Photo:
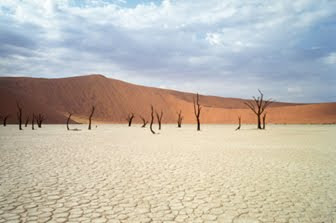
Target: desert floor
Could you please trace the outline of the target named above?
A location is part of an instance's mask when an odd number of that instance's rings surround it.
[[[172,125],[164,125],[160,134],[152,135],[148,128],[144,129],[137,125],[130,128],[124,125],[100,125],[89,132],[86,125],[71,126],[84,129],[78,132],[66,130],[64,125],[46,125],[41,129],[33,131],[29,127],[20,132],[17,126],[0,127],[0,222],[177,222],[336,222],[336,126],[326,125],[269,125],[266,131],[257,131],[254,126],[243,126],[242,131],[234,131],[235,125],[202,125],[202,132],[197,132],[195,125],[184,125],[181,130]]]

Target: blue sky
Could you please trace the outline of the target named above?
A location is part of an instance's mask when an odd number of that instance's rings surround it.
[[[159,5],[160,5],[162,1],[160,0],[102,0],[98,1],[82,0],[71,0],[69,1],[68,1],[70,6],[81,7],[85,7],[90,6],[91,8],[93,4],[98,5],[105,5],[113,4],[121,6],[121,7],[134,8],[138,5],[154,4]]]
[[[257,93],[258,88],[263,90],[265,94],[279,101],[308,102],[336,101],[336,0],[272,0],[268,1],[260,0],[247,1],[235,0],[210,0],[206,1],[190,0],[137,1],[117,0],[58,0],[1,0],[0,5],[0,76],[62,77],[95,73],[99,73],[109,77],[124,80],[133,83],[220,96],[249,98]]]

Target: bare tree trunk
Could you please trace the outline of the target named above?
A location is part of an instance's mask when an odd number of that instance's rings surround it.
[[[157,111],[156,113],[157,121],[158,119],[159,130],[161,130],[161,123],[163,115],[163,112],[161,111],[160,115]]]
[[[7,120],[9,116],[9,115],[5,116],[4,117],[3,122],[3,126],[6,126],[7,124]]]
[[[90,113],[89,119],[89,123],[88,130],[91,130],[91,120],[95,110],[95,106],[92,106],[91,115]]]
[[[261,114],[259,114],[257,115],[258,121],[257,119],[258,123],[258,129],[262,129],[261,124],[261,116],[260,118]]]
[[[197,131],[200,131],[200,121],[201,120],[197,119]]]
[[[151,106],[151,119],[150,126],[150,130],[154,135],[155,133],[155,132],[152,127],[153,126],[154,116],[154,110],[152,104]]]
[[[26,119],[25,123],[25,127],[27,127],[29,122],[29,116],[27,116]]]
[[[197,131],[200,131],[200,117],[201,107],[199,101],[199,95],[197,92],[196,101],[194,97],[193,99],[194,111],[195,116],[197,120]]]
[[[69,122],[72,115],[72,113],[69,113],[69,115],[66,123],[67,129],[68,130],[70,130],[69,126]]]
[[[140,127],[145,128],[148,122],[149,121],[146,121],[144,117],[140,116],[141,120],[142,118],[143,123],[144,124]]]
[[[263,116],[263,125],[262,129],[266,130],[265,129],[266,121],[266,117],[267,113],[266,112]]]
[[[17,116],[19,124],[19,130],[22,130],[22,108],[17,101],[17,107],[18,109]]]
[[[34,126],[35,118],[35,114],[33,112],[32,121],[32,130],[34,130]]]
[[[126,119],[128,122],[128,126],[131,127],[133,118],[134,118],[134,113],[128,114],[128,117]]]
[[[243,104],[245,104],[254,112],[257,117],[257,127],[258,129],[262,129],[261,124],[261,116],[268,106],[272,103],[273,103],[272,99],[266,100],[264,100],[263,95],[263,94],[259,89],[260,97],[256,98],[257,97],[253,97],[253,103],[252,101],[248,101]]]
[[[237,128],[235,129],[237,130],[235,131],[240,130],[241,126],[241,118],[242,117],[238,116],[238,120],[239,124]]]
[[[42,123],[45,119],[43,115],[42,114],[38,114],[38,116],[36,116],[36,121],[39,129],[40,128],[42,127]]]
[[[177,112],[178,116],[177,123],[178,124],[178,128],[181,128],[183,118],[181,109],[178,114]]]

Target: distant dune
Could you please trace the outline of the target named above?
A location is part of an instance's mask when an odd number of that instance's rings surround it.
[[[0,96],[1,100],[0,115],[10,114],[9,123],[16,123],[16,100],[23,106],[23,119],[33,113],[43,113],[46,117],[46,123],[65,123],[68,111],[73,113],[72,122],[86,123],[92,105],[97,106],[93,119],[97,123],[121,123],[126,122],[127,114],[132,112],[136,114],[135,122],[141,122],[139,115],[149,118],[151,104],[156,110],[164,112],[163,123],[175,123],[177,117],[176,112],[182,110],[184,118],[183,123],[195,123],[192,98],[194,94],[169,90],[136,85],[98,75],[90,75],[75,77],[54,79],[13,77],[0,77]],[[290,124],[331,123],[336,123],[336,103],[303,104],[283,103],[278,102],[271,105],[267,111],[268,123]],[[202,123],[237,123],[237,116],[241,115],[243,123],[256,123],[256,117],[244,104],[244,99],[200,95],[200,102],[203,106],[201,116]]]

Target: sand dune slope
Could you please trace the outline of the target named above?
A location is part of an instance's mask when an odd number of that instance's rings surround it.
[[[16,122],[16,100],[24,107],[24,117],[29,116],[33,113],[44,113],[47,117],[46,123],[64,123],[68,112],[74,113],[73,120],[80,123],[85,123],[92,105],[96,105],[96,111],[93,118],[95,122],[114,123],[118,123],[125,122],[126,115],[132,112],[136,114],[135,122],[141,122],[140,115],[148,119],[150,110],[150,105],[153,105],[157,111],[163,111],[164,115],[163,122],[170,123],[174,123],[176,119],[176,112],[182,109],[185,123],[194,123],[193,106],[192,99],[194,94],[163,89],[140,86],[113,79],[107,78],[101,75],[90,75],[77,77],[54,79],[12,77],[4,77],[0,78],[0,94],[2,101],[2,105],[0,109],[0,115],[10,114],[10,122]],[[274,123],[336,123],[336,103],[306,104],[274,103],[270,108],[268,112],[268,121]],[[201,117],[203,123],[236,123],[238,115],[242,116],[243,123],[255,123],[255,115],[245,107],[243,99],[231,98],[226,98],[202,95],[200,99],[203,109]]]

